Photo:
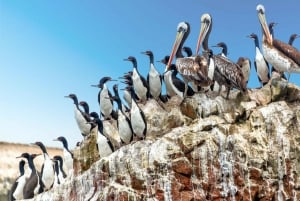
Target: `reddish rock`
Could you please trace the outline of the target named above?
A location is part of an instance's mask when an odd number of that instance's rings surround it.
[[[183,157],[182,158],[178,158],[172,161],[172,168],[175,172],[186,175],[186,176],[190,176],[192,173],[192,167],[190,163],[187,158]]]

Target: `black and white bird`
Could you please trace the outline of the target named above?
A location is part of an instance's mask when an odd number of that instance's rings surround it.
[[[222,42],[219,42],[219,43],[213,46],[213,47],[217,47],[221,48],[221,52],[220,55],[226,57],[227,57],[228,51],[228,49],[226,43]]]
[[[41,173],[41,179],[44,185],[44,191],[46,191],[52,188],[54,182],[55,176],[54,168],[54,164],[47,151],[46,148],[42,142],[38,141],[34,143],[35,145],[39,146],[43,153],[44,158],[44,162],[42,166]]]
[[[113,145],[109,138],[108,137],[104,135],[103,128],[103,124],[99,117],[97,113],[93,112],[92,111],[91,116],[94,118],[93,121],[89,122],[92,124],[92,128],[98,127],[96,128],[98,129],[97,136],[97,147],[100,157],[100,158],[108,156],[112,153],[113,153],[114,149]]]
[[[73,100],[74,106],[74,114],[76,122],[81,133],[84,137],[87,137],[90,133],[91,125],[87,123],[88,121],[89,123],[90,119],[88,115],[83,111],[79,108],[79,105],[77,97],[75,94],[68,94],[70,95],[64,97],[69,98],[71,98]]]
[[[131,92],[132,102],[132,106],[130,110],[130,121],[133,133],[134,133],[134,135],[141,139],[145,139],[147,131],[147,127],[146,118],[143,112],[138,105],[134,97],[134,91],[133,87],[130,88]]]
[[[69,150],[68,145],[68,143],[65,137],[61,136],[53,140],[56,141],[60,141],[63,145],[63,158],[64,164],[63,162],[66,172],[67,172],[67,176],[69,176],[73,174],[73,159],[74,161],[73,153]]]
[[[153,51],[148,50],[144,52],[141,53],[149,56],[150,62],[150,67],[149,72],[147,76],[147,81],[149,89],[149,92],[152,97],[153,98],[157,100],[161,95],[162,85],[162,79],[160,74],[156,68],[155,69],[154,62],[154,56],[152,52]]]
[[[132,74],[131,78],[132,80],[132,84],[134,88],[135,92],[138,97],[140,102],[144,103],[148,100],[149,96],[149,88],[148,84],[146,80],[139,72],[137,66],[137,61],[135,57],[131,56],[127,57],[129,58],[124,59],[124,61],[128,61],[132,62],[133,66]]]
[[[63,158],[61,156],[57,155],[53,157],[54,164],[55,176],[54,182],[53,186],[55,187],[64,183],[67,176],[67,175],[63,169]]]
[[[133,133],[130,121],[126,114],[123,113],[122,109],[122,105],[120,97],[117,95],[118,96],[113,96],[111,99],[116,102],[117,102],[118,107],[117,114],[117,124],[119,136],[123,144],[129,144],[133,139]],[[129,87],[133,87],[131,86],[126,86]]]
[[[168,97],[170,98],[173,96],[177,95],[183,99],[184,98],[185,84],[182,80],[177,77],[177,70],[175,64],[171,64],[171,65],[168,71],[164,73],[164,80]],[[193,96],[195,93],[192,88],[188,85],[187,94],[185,95],[189,96]],[[169,58],[169,56],[165,56],[160,62],[166,65],[167,65]]]
[[[268,62],[265,59],[260,49],[259,44],[258,38],[256,34],[253,33],[249,35],[249,38],[251,38],[254,40],[255,48],[255,53],[256,51],[254,62],[255,70],[256,70],[259,81],[262,85],[263,86],[267,84],[270,79],[270,75],[269,71],[270,71]]]
[[[289,45],[293,45],[293,43],[295,39],[300,37],[300,35],[298,34],[292,34],[289,39],[288,43]]]
[[[19,163],[19,171],[20,175],[17,177],[12,186],[9,193],[9,201],[18,200],[24,199],[23,198],[23,190],[26,182],[26,178],[24,166],[25,166],[25,161],[23,160],[22,159]]]
[[[113,86],[114,96],[118,96],[119,98],[118,84],[114,84]],[[129,108],[122,103],[122,110],[125,115],[127,113],[131,110]],[[131,104],[131,99],[130,101]],[[131,98],[131,94],[130,97]]]
[[[100,113],[104,119],[116,118],[113,108],[113,102],[111,99],[112,96],[110,91],[107,86],[106,83],[110,81],[116,81],[111,78],[112,77],[107,76],[100,78],[99,84],[95,85],[91,85],[91,86],[100,88],[100,90],[98,94],[98,101],[100,109]]]
[[[23,199],[28,199],[32,198],[36,195],[43,192],[43,187],[44,187],[39,173],[36,169],[34,164],[33,159],[39,155],[41,154],[36,154],[22,153],[22,155],[17,157],[18,158],[23,158],[27,159],[28,165],[31,172],[27,180],[23,189]]]
[[[187,57],[191,57],[193,54],[192,49],[190,47],[184,46],[182,49],[182,51],[186,53]]]

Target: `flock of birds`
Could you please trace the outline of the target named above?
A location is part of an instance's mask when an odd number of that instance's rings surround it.
[[[70,94],[66,97],[73,100],[75,117],[79,129],[84,138],[88,138],[92,129],[98,128],[97,145],[100,157],[105,157],[124,144],[129,144],[134,140],[145,139],[147,131],[147,125],[145,116],[138,103],[146,103],[149,98],[165,103],[172,97],[177,95],[183,99],[198,92],[215,91],[219,93],[225,89],[227,99],[232,88],[236,88],[243,93],[247,93],[247,84],[250,74],[251,63],[249,59],[242,57],[236,63],[227,58],[227,45],[222,42],[216,45],[222,48],[222,54],[213,54],[208,45],[209,35],[212,29],[212,18],[210,14],[203,14],[201,18],[201,27],[194,56],[190,48],[183,46],[190,32],[190,25],[186,22],[178,23],[176,38],[170,55],[160,61],[167,66],[162,76],[154,67],[154,57],[151,51],[142,52],[150,58],[150,69],[146,80],[138,71],[136,58],[131,56],[124,60],[132,62],[133,69],[121,77],[122,83],[126,84],[122,95],[127,104],[123,103],[119,95],[118,84],[113,85],[113,96],[105,83],[114,80],[110,77],[103,77],[97,85],[91,85],[100,88],[98,99],[100,110],[100,115],[96,112],[90,112],[88,104],[84,101],[79,102],[75,94]],[[55,139],[63,143],[63,156],[50,157],[43,143],[39,142],[33,143],[41,148],[44,158],[44,163],[40,172],[36,169],[33,161],[39,154],[24,153],[19,157],[26,159],[29,167],[29,173],[25,175],[24,165],[26,161],[22,159],[19,164],[20,175],[14,183],[10,192],[10,200],[14,200],[31,198],[38,194],[64,182],[65,178],[73,175],[73,154],[68,148],[67,140],[62,136]],[[267,24],[263,5],[258,5],[256,9],[262,30],[262,51],[260,50],[258,38],[255,33],[248,36],[254,40],[256,54],[254,63],[258,78],[262,86],[269,82],[270,76],[269,64],[272,65],[272,70],[284,78],[284,72],[291,73],[300,73],[300,52],[291,45],[294,40],[299,35],[293,34],[288,44],[274,39],[273,30],[274,23]],[[119,145],[115,146],[111,141],[102,122],[106,120],[116,121],[117,125],[116,129],[119,136]],[[166,88],[166,94],[162,96],[162,80]],[[198,54],[202,45],[203,51],[202,55]],[[115,111],[113,102],[118,103]],[[175,56],[177,62],[171,64]],[[177,77],[178,72],[183,79]]]

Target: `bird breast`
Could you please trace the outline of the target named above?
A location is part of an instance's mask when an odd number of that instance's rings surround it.
[[[105,157],[111,154],[112,152],[112,151],[108,143],[108,139],[105,136],[98,132],[97,140],[97,144],[100,157]]]
[[[145,124],[144,120],[141,114],[141,112],[139,108],[135,102],[133,100],[132,102],[132,106],[130,114],[131,123],[133,131],[138,137],[144,137],[144,131],[146,127]]]
[[[136,93],[139,99],[143,100],[147,100],[147,89],[144,85],[141,79],[141,78],[135,68],[134,67],[132,78],[133,82],[133,86]]]
[[[118,113],[118,129],[119,135],[123,142],[126,142],[124,143],[129,144],[131,140],[132,136],[132,132],[128,121],[127,122],[126,117],[120,110]]]
[[[100,94],[100,109],[102,114],[106,117],[110,115],[112,111],[113,108],[110,97],[109,96],[108,90],[106,85],[105,84]]]

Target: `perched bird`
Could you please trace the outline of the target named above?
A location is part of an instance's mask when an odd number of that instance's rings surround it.
[[[145,116],[143,112],[139,107],[133,95],[134,91],[133,87],[130,88],[131,92],[132,101],[132,106],[130,112],[130,121],[133,133],[139,138],[144,139],[145,139],[147,131],[147,125]]]
[[[86,123],[90,121],[90,120],[89,116],[79,108],[78,100],[76,95],[74,94],[68,94],[70,95],[64,97],[69,98],[71,98],[73,100],[74,106],[74,114],[76,122],[81,133],[84,137],[88,136],[90,133],[91,125]]]
[[[181,49],[186,53],[187,57],[191,57],[193,55],[192,50],[190,47],[185,46]]]
[[[64,183],[65,179],[67,176],[67,175],[63,169],[63,158],[61,156],[57,155],[56,154],[53,158],[54,163],[55,175],[54,186],[60,185],[60,184]]]
[[[24,167],[25,165],[25,161],[23,160],[22,159],[19,163],[19,172],[21,174],[17,177],[12,186],[9,193],[9,201],[18,200],[24,199],[23,198],[23,191],[26,181],[25,171]]]
[[[73,159],[74,161],[73,153],[69,150],[68,145],[68,143],[65,137],[61,136],[53,140],[56,141],[60,141],[63,145],[63,157],[65,169],[67,172],[67,176],[68,176],[72,175],[73,171]]]
[[[170,68],[171,69],[164,73],[164,80],[166,87],[167,95],[169,98],[173,96],[177,95],[183,99],[184,98],[185,84],[182,80],[177,77],[177,70],[175,64],[171,64]],[[195,92],[194,92],[192,88],[188,85],[187,94],[185,95],[189,96],[193,96]],[[169,57],[170,56],[165,56],[160,62],[166,65],[168,63]]]
[[[251,62],[249,58],[243,57],[239,57],[239,58],[237,62],[237,63],[240,67],[242,70],[246,83],[247,84],[248,84],[249,76],[250,78],[251,66]]]
[[[227,51],[228,53],[227,45],[223,42],[221,42],[217,44],[212,47],[218,47],[222,49],[222,50],[220,54],[220,55],[224,57],[227,57]]]
[[[149,92],[152,97],[157,100],[160,97],[162,88],[162,79],[160,74],[157,70],[154,65],[154,57],[152,51],[148,50],[144,52],[141,53],[149,56],[150,62],[150,67],[149,72],[147,76],[147,81],[149,89]]]
[[[186,97],[187,92],[188,88],[188,83],[191,82],[193,86],[199,86],[203,87],[212,85],[212,80],[209,79],[207,75],[208,65],[207,59],[205,57],[197,55],[194,57],[183,57],[182,51],[182,47],[190,32],[190,27],[189,23],[185,22],[180,22],[177,28],[177,32],[175,40],[170,56],[168,63],[167,63],[165,71],[170,70],[172,61],[176,53],[176,61],[175,65],[178,72],[182,77],[184,81],[185,85],[184,97]],[[193,88],[196,90],[196,87]]]
[[[294,40],[299,37],[300,37],[300,35],[296,34],[292,34],[289,39],[288,43],[289,45],[293,45]]]
[[[210,77],[213,71],[213,78],[220,86],[224,86],[223,85],[227,88],[227,92],[226,99],[228,99],[231,88],[236,88],[240,90],[241,92],[245,93],[247,90],[246,82],[244,76],[240,67],[234,62],[230,60],[226,57],[219,55],[212,55],[212,57],[214,64],[214,69],[208,69],[208,77]],[[208,40],[212,27],[212,17],[208,14],[206,13],[201,16],[201,26],[196,50],[196,54],[198,54],[200,48],[200,44],[202,44],[205,52],[209,52],[210,51],[208,47]]]
[[[123,113],[122,109],[122,105],[120,97],[117,95],[110,98],[116,102],[117,102],[118,107],[117,114],[117,122],[118,132],[122,143],[128,144],[132,141],[133,137],[133,133],[130,121],[128,117]],[[132,86],[128,86],[126,87],[130,87]]]
[[[25,185],[23,189],[23,199],[28,199],[32,198],[36,195],[43,192],[43,183],[42,183],[40,175],[36,169],[34,163],[33,164],[33,159],[39,155],[41,154],[36,154],[22,153],[22,155],[17,157],[18,158],[23,158],[27,159],[28,164],[30,171],[31,169],[31,173],[30,175],[26,181]]]
[[[79,105],[83,107],[84,114],[85,112],[86,114],[84,115],[87,115],[88,117],[89,113],[89,106],[87,102],[85,101],[81,101],[80,100]]]
[[[131,56],[127,57],[129,58],[124,59],[124,61],[128,61],[132,62],[133,66],[132,77],[131,75],[132,83],[132,84],[134,88],[136,94],[141,102],[145,103],[147,100],[149,96],[149,88],[148,84],[146,80],[139,72],[137,68],[137,62],[135,57]]]
[[[44,189],[45,191],[50,189],[52,186],[54,182],[55,176],[54,168],[53,164],[54,165],[52,160],[48,154],[46,148],[42,142],[38,141],[34,143],[35,145],[39,146],[43,153],[44,158],[44,162],[42,166],[41,173],[41,181],[42,181],[44,185]]]
[[[89,122],[92,124],[92,128],[93,128],[97,127],[98,131],[97,136],[97,146],[100,157],[100,158],[105,157],[111,154],[114,150],[114,148],[111,141],[110,142],[109,138],[104,135],[103,130],[103,124],[99,117],[97,113],[92,112],[91,114],[93,117],[94,118],[93,121]]]
[[[259,21],[261,25],[263,33],[262,44],[263,53],[265,58],[268,62],[268,63],[272,64],[275,69],[279,72],[287,72],[290,76],[290,73],[300,73],[300,53],[297,49],[290,45],[273,38],[271,34],[270,33],[267,23],[265,13],[265,9],[263,5],[259,4],[256,8],[258,16]]]
[[[256,34],[253,33],[248,36],[248,37],[253,39],[254,40],[255,48],[256,55],[255,56],[254,63],[255,69],[257,73],[258,77],[259,80],[262,85],[263,86],[268,83],[268,82],[270,79],[269,69],[269,65],[267,61],[265,59],[263,55],[260,50],[258,38]]]
[[[113,86],[114,96],[118,96],[119,98],[118,84],[114,84]],[[124,114],[125,114],[131,110],[122,103],[122,110]],[[130,97],[131,99],[131,94]],[[131,104],[131,101],[130,102]]]
[[[116,118],[113,108],[113,102],[110,98],[112,97],[111,93],[108,89],[107,85],[105,84],[109,81],[116,81],[111,78],[112,77],[107,77],[107,76],[100,79],[99,84],[95,85],[91,85],[91,86],[100,88],[100,90],[98,94],[98,101],[100,109],[100,112],[104,119],[110,119],[110,117],[115,118]]]

